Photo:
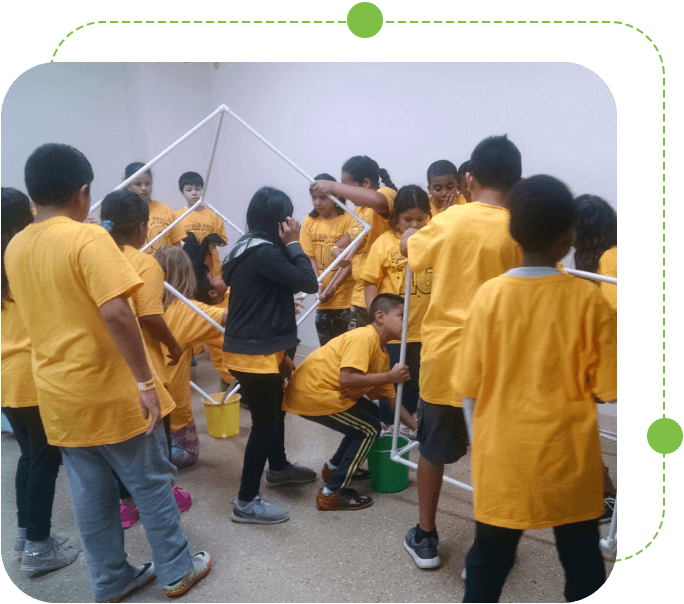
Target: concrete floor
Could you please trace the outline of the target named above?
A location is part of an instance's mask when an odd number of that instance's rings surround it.
[[[211,573],[182,599],[188,602],[461,602],[465,588],[460,577],[466,554],[472,543],[473,529],[471,494],[445,483],[440,501],[437,524],[440,536],[441,569],[426,571],[418,569],[402,545],[405,532],[417,523],[418,511],[414,471],[409,471],[410,488],[398,494],[373,494],[375,503],[369,509],[352,512],[318,512],[314,496],[323,484],[321,479],[312,484],[274,489],[262,487],[262,497],[291,509],[290,521],[274,526],[243,525],[230,522],[231,502],[237,495],[242,459],[250,425],[249,413],[242,409],[240,434],[224,441],[208,437],[203,405],[195,394],[193,404],[201,445],[200,463],[179,473],[176,483],[191,493],[194,505],[180,517],[193,551],[208,550],[215,561]],[[13,549],[16,532],[16,510],[14,500],[14,476],[19,449],[13,437],[2,434],[2,516],[1,551],[6,573],[18,588],[36,600],[52,602],[92,602],[87,564],[82,554],[71,566],[33,579],[21,571]],[[520,543],[517,562],[505,586],[500,602],[562,602],[563,578],[551,530],[527,531]],[[286,447],[290,460],[319,470],[338,445],[341,437],[332,431],[288,414],[286,421]],[[58,477],[52,529],[69,535],[71,544],[80,544],[64,471]],[[131,563],[138,564],[152,559],[143,526],[139,523],[126,531],[126,547]],[[203,353],[192,379],[208,392],[215,391],[219,379]],[[158,584],[152,584],[127,597],[128,602],[151,602],[168,601]],[[446,471],[448,475],[470,484],[469,460],[464,458]],[[616,443],[603,440],[604,458],[614,478],[616,474]],[[354,484],[362,494],[371,494],[369,482]],[[606,555],[607,571],[612,571],[613,558]],[[417,461],[417,451],[411,451],[410,460]],[[607,535],[608,525],[601,527],[602,536]]]

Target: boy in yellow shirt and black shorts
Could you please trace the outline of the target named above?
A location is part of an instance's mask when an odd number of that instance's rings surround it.
[[[390,371],[390,360],[384,346],[391,340],[401,338],[403,311],[403,297],[393,294],[379,294],[369,306],[369,315],[374,319],[370,325],[352,330],[335,338],[309,355],[291,376],[282,406],[283,410],[300,416],[342,433],[344,437],[335,455],[323,467],[322,475],[327,484],[319,492],[316,499],[318,508],[325,511],[361,509],[372,505],[372,499],[348,487],[380,432],[379,409],[369,398],[386,397],[393,408],[396,400],[393,384],[406,382],[410,378],[408,367],[397,363]],[[401,413],[402,419],[411,429],[415,429],[415,421],[402,406]]]
[[[467,435],[459,397],[455,385],[455,364],[458,356],[462,329],[472,297],[482,283],[522,263],[522,249],[510,236],[506,194],[521,177],[522,169],[520,151],[505,135],[489,137],[478,144],[472,153],[467,181],[475,202],[452,206],[431,219],[419,232],[411,228],[404,233],[400,247],[415,274],[431,267],[434,271],[430,301],[421,328],[422,341],[420,375],[420,397],[418,405],[418,436],[420,457],[418,465],[419,524],[407,533],[404,543],[405,547],[420,568],[434,568],[440,565],[437,549],[438,538],[435,521],[445,464],[455,463],[467,453]]]
[[[523,530],[553,527],[560,560],[565,572],[565,599],[573,602],[590,596],[606,581],[605,566],[599,547],[598,519],[603,512],[603,472],[595,400],[612,401],[617,399],[617,342],[615,318],[598,288],[591,282],[578,279],[556,269],[556,263],[566,255],[573,243],[577,207],[568,188],[555,178],[543,175],[530,177],[513,188],[509,198],[511,235],[524,249],[523,265],[485,283],[475,294],[465,326],[460,351],[456,383],[466,411],[472,410],[472,468],[476,530],[475,543],[467,555],[465,602],[497,602],[514,557]]]

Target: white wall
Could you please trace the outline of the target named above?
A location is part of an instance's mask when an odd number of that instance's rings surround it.
[[[23,165],[30,152],[43,142],[68,142],[83,151],[94,166],[93,198],[98,199],[120,183],[126,163],[151,159],[223,103],[228,106],[311,176],[326,171],[339,178],[342,163],[355,154],[367,154],[387,169],[396,186],[414,183],[426,186],[426,168],[436,159],[449,159],[457,165],[468,159],[474,146],[485,136],[506,133],[522,152],[524,176],[547,172],[567,182],[574,194],[597,193],[617,208],[616,133],[616,108],[610,91],[593,72],[570,63],[336,63],[221,63],[216,70],[211,63],[84,64],[54,63],[38,66],[22,75],[7,93],[2,110],[2,185],[23,189]],[[230,117],[226,115],[207,198],[240,226],[244,226],[247,204],[258,187],[270,185],[283,189],[292,199],[300,221],[310,209],[307,181]],[[210,124],[155,166],[153,197],[177,209],[184,204],[176,186],[179,174],[190,169],[205,174],[216,125]],[[310,347],[318,344],[312,317],[300,328],[300,339]],[[228,229],[231,242],[238,236]]]

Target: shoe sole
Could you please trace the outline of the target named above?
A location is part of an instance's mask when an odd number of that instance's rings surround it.
[[[439,567],[441,563],[439,557],[434,558],[430,559],[424,559],[419,557],[408,544],[404,540],[404,545],[406,550],[411,556],[418,567],[422,569],[431,569]]]
[[[276,482],[271,482],[266,479],[264,481],[265,486],[273,488],[290,484],[306,484],[310,483],[315,482],[317,477],[315,475],[313,478],[305,480],[291,480]]]
[[[373,501],[371,498],[369,501],[361,505],[352,507],[321,507],[317,502],[317,508],[321,511],[353,511],[367,508],[373,505]]]
[[[206,569],[204,570],[194,579],[186,586],[180,590],[176,592],[168,592],[164,589],[164,594],[168,597],[172,598],[176,598],[181,596],[185,594],[202,579],[207,576],[211,569],[213,565],[213,559],[210,558],[209,562]]]
[[[274,520],[265,520],[257,518],[247,518],[236,516],[233,512],[230,517],[233,522],[251,524],[260,524],[264,525],[277,524],[282,523],[289,520],[289,515],[285,518]]]

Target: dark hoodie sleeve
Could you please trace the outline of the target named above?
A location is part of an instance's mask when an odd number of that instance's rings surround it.
[[[318,282],[309,258],[303,251],[299,243],[295,242],[287,246],[286,251],[287,256],[275,246],[267,245],[259,249],[259,260],[256,264],[257,269],[262,276],[283,286],[289,287],[295,292],[301,291],[310,294],[316,293],[318,289]]]

